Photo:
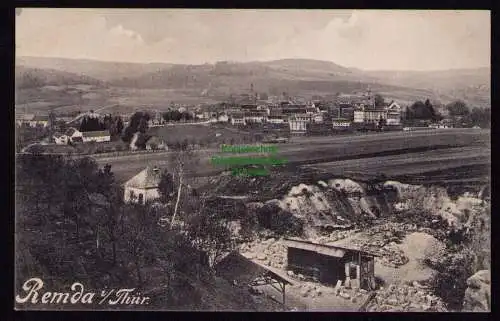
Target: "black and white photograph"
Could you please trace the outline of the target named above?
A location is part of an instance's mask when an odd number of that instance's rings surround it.
[[[97,311],[368,312],[491,312],[491,17],[487,10],[180,9],[37,8],[15,8],[15,277],[13,294],[15,310]]]

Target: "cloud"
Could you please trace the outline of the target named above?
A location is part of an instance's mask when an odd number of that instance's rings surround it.
[[[110,34],[113,34],[119,36],[123,36],[128,37],[142,43],[144,42],[141,35],[138,33],[128,29],[123,28],[122,24],[117,26],[109,30]]]

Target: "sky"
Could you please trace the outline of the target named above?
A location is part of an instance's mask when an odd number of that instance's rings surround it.
[[[330,61],[343,66],[371,70],[437,70],[485,67],[490,67],[490,11],[478,10],[455,11],[373,10],[297,10],[175,9],[102,9],[25,8],[16,10],[16,56],[54,57],[88,59],[107,61],[148,63],[156,62],[190,64],[213,63],[219,61],[261,61],[291,58],[313,59]]]

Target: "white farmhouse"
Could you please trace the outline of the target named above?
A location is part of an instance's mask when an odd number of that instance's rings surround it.
[[[161,179],[161,170],[157,167],[152,167],[150,166],[140,172],[124,184],[124,202],[127,203],[133,202],[141,204],[151,201],[157,200],[160,196],[158,187]]]
[[[78,130],[75,128],[71,127],[66,130],[65,134],[68,138],[69,142],[75,143],[79,142],[83,142],[83,133]]]
[[[107,131],[94,131],[82,132],[82,136],[83,142],[107,142],[111,141],[111,137],[110,132],[106,130]]]
[[[59,145],[64,145],[68,144],[68,143],[70,139],[67,135],[63,134],[59,134],[57,133],[53,135],[53,138],[56,144]]]
[[[400,105],[393,101],[394,102],[391,102],[387,108],[387,125],[392,125],[396,126],[401,124],[401,119],[402,109]]]

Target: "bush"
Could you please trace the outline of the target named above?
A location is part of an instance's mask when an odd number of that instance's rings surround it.
[[[304,222],[296,217],[291,213],[283,210],[276,205],[265,205],[258,211],[257,215],[257,219],[260,227],[269,229],[278,234],[279,235],[295,236],[299,236],[303,234],[303,230]]]
[[[449,309],[456,310],[460,310],[463,302],[465,291],[467,287],[467,279],[476,272],[473,270],[474,262],[474,254],[467,250],[462,250],[452,253],[450,253],[433,263],[427,260],[426,263],[439,272],[437,274],[431,281],[431,286],[434,290],[435,294],[442,298],[447,305]]]

